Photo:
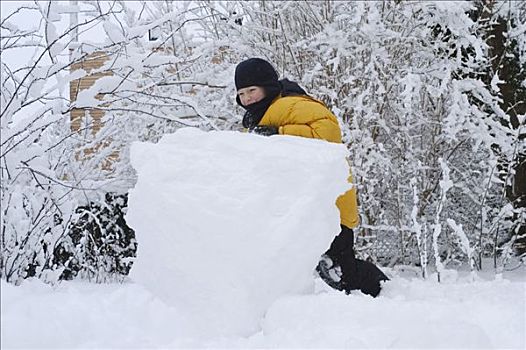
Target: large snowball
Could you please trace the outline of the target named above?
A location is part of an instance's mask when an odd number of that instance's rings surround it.
[[[126,220],[136,232],[138,243],[138,255],[130,276],[161,297],[186,317],[188,330],[192,336],[207,335],[246,335],[258,330],[260,320],[269,306],[281,296],[311,291],[313,284],[313,271],[319,257],[328,247],[332,239],[339,231],[339,214],[335,204],[336,197],[351,187],[346,181],[348,176],[347,151],[344,145],[297,137],[279,136],[266,137],[238,132],[204,132],[190,127],[165,136],[157,144],[137,143],[132,146],[132,163],[138,174],[138,182],[130,194]]]

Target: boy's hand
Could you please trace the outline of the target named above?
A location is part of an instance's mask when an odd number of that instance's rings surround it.
[[[279,133],[278,128],[279,127],[271,126],[266,126],[262,125],[264,126],[257,126],[249,131],[263,136],[269,136],[274,135]]]

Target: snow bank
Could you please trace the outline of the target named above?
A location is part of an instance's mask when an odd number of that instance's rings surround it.
[[[133,280],[144,285],[185,316],[187,333],[195,336],[226,335],[247,335],[259,329],[259,321],[269,306],[281,296],[309,292],[313,287],[313,270],[319,258],[339,230],[339,214],[335,204],[335,199],[349,188],[345,146],[312,139],[283,136],[266,137],[236,132],[204,132],[190,127],[165,136],[158,144],[138,143],[133,145],[131,153],[132,164],[138,173],[138,183],[129,195],[128,224],[137,232],[138,256],[130,274]]]

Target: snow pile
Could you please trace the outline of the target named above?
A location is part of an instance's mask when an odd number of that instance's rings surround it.
[[[127,222],[136,232],[138,243],[138,256],[131,273],[131,277],[178,310],[185,320],[186,334],[194,336],[227,335],[248,335],[259,329],[259,321],[273,301],[285,295],[312,292],[314,283],[313,272],[319,257],[328,247],[335,234],[339,232],[339,214],[335,204],[335,199],[349,188],[345,146],[312,139],[282,136],[266,137],[236,132],[205,132],[187,127],[165,137],[158,144],[142,143],[133,144],[131,158],[138,175],[137,186],[130,192]]]

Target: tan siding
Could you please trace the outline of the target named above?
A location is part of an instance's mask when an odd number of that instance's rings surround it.
[[[95,52],[90,54],[84,59],[71,65],[71,72],[81,69],[85,70],[87,74],[85,77],[71,81],[70,84],[70,102],[76,101],[79,91],[87,89],[93,86],[98,79],[105,76],[110,76],[114,74],[110,71],[104,71],[91,73],[92,71],[100,69],[110,57],[105,52]],[[70,126],[72,131],[81,132],[82,118],[88,113],[92,121],[92,125],[90,125],[90,132],[94,135],[102,128],[102,119],[105,113],[104,109],[96,108],[73,108],[70,113]],[[104,162],[101,169],[108,170],[112,170],[112,164],[119,156],[118,152],[114,151]],[[88,157],[93,154],[97,153],[100,148],[106,146],[102,144],[90,149],[77,153],[77,159]],[[102,95],[97,95],[94,97],[102,101]]]
[[[109,56],[102,52],[95,52],[90,54],[83,60],[72,64],[71,71],[82,69],[86,71],[88,75],[82,78],[74,80],[70,82],[70,101],[76,101],[78,94],[78,92],[92,87],[99,78],[113,75],[112,71],[95,72],[97,73],[88,74],[94,70],[100,69],[109,58]],[[76,108],[71,111],[70,117],[71,119],[71,127],[72,131],[79,131],[82,117],[84,116],[86,111],[88,112],[93,119],[94,125],[93,123],[92,133],[95,134],[100,130],[101,124],[101,119],[105,113],[102,109],[92,108],[83,109]],[[102,96],[97,94],[96,98],[102,100]]]

